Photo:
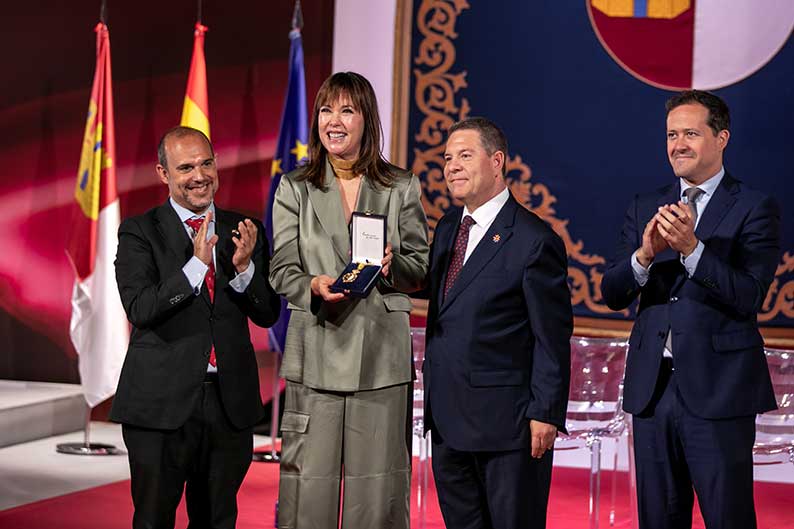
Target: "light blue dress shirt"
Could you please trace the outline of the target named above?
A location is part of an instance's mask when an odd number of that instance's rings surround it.
[[[715,192],[724,176],[725,171],[723,166],[717,174],[708,179],[698,186],[703,192],[696,202],[697,217],[695,227],[696,228],[702,217],[708,203]],[[694,250],[688,257],[680,256],[681,261],[687,271],[688,277],[692,277],[696,269],[704,249],[704,244],[700,240]],[[650,269],[653,265],[652,262],[646,270],[637,260],[637,250],[632,255],[631,262],[634,276],[640,286],[644,286],[648,279]],[[680,179],[680,195],[684,201],[684,191],[691,187],[684,179]]]
[[[715,175],[697,186],[690,186],[684,179],[680,179],[680,198],[686,202],[684,195],[685,190],[692,187],[699,187],[703,192],[695,203],[697,214],[697,218],[695,224],[696,229],[699,222],[702,217],[707,205],[723,178],[725,173],[724,167],[721,167],[720,171]],[[680,259],[686,270],[688,277],[692,277],[696,270],[704,249],[704,243],[698,240],[696,248],[689,256],[685,257],[681,254]],[[632,254],[631,263],[635,279],[640,286],[644,286],[648,279],[650,269],[653,265],[652,262],[646,270],[638,261],[637,256],[637,250]],[[670,358],[672,357],[672,351],[665,345],[663,356]]]

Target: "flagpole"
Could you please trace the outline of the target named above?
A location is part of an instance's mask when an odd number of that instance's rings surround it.
[[[84,441],[81,443],[77,442],[65,443],[60,443],[56,445],[56,452],[72,455],[114,455],[122,453],[116,446],[111,444],[93,443],[90,442],[90,425],[92,408],[86,404],[86,414],[84,430]]]
[[[281,392],[279,372],[283,350],[283,338],[278,346],[273,347],[273,328],[271,328],[271,350],[274,357],[272,381],[271,419],[270,430],[271,446],[269,451],[254,451],[253,456],[253,461],[276,463],[280,462],[280,453],[276,447],[276,440],[278,436]],[[296,40],[300,44],[300,32],[303,26],[303,20],[300,0],[296,0],[291,21],[291,30],[289,36],[291,42],[288,88],[281,128],[284,129],[284,122],[289,120],[288,109],[292,90],[297,90],[298,86],[292,86],[294,51],[300,48],[300,90],[302,94],[301,99],[305,100],[305,88],[303,79],[302,52],[302,46],[294,48]],[[272,195],[274,191],[274,181],[278,176],[279,172],[272,172],[271,177],[270,202],[272,206]],[[266,218],[266,226],[272,249],[272,239],[270,235],[272,228],[270,218]],[[280,130],[278,151],[282,151],[283,130]],[[280,152],[274,156],[274,161],[280,158],[286,163],[286,157]],[[299,155],[295,153],[295,165],[302,161]],[[303,108],[303,117],[297,121],[303,120],[305,129],[305,108]],[[282,300],[282,313],[286,307]],[[270,206],[266,215],[270,217]],[[300,138],[292,138],[291,143],[295,140]],[[298,123],[292,123],[297,127]],[[307,141],[308,137],[302,140]],[[305,102],[301,105],[305,107]],[[290,144],[287,149],[291,148]]]
[[[107,375],[119,371],[125,344],[128,331],[126,318],[113,319],[123,310],[117,297],[113,299],[102,295],[111,292],[116,292],[115,281],[111,288],[109,284],[107,251],[115,246],[115,234],[118,227],[118,199],[115,186],[115,142],[114,138],[109,37],[107,31],[107,0],[101,0],[99,22],[95,28],[97,35],[97,64],[89,104],[89,116],[86,128],[77,182],[75,220],[66,253],[75,268],[76,277],[72,300],[72,319],[70,323],[70,336],[79,356],[81,381],[86,399],[84,434],[83,443],[63,443],[56,445],[56,452],[74,455],[111,455],[121,453],[115,446],[90,442],[90,427],[92,407],[111,395],[115,382],[108,382]],[[92,244],[97,248],[97,254],[87,254],[73,244],[75,240],[84,246],[85,236],[78,230],[86,228],[86,223],[93,224]],[[106,316],[119,325],[119,329],[107,324]],[[98,203],[93,200],[97,195],[101,197]]]
[[[204,52],[204,36],[208,29],[202,22],[203,15],[202,0],[196,0],[197,15],[193,33],[193,48],[180,124],[189,127],[198,129],[210,139],[209,106],[207,87],[206,62]]]
[[[277,351],[273,351],[274,359],[272,378],[271,422],[270,425],[270,431],[271,447],[269,451],[254,451],[252,455],[252,460],[256,462],[280,463],[280,452],[276,447],[276,440],[278,433],[278,426],[280,411],[280,379],[279,375],[280,365],[280,353]]]

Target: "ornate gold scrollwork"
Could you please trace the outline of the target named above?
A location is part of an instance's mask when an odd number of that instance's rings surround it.
[[[790,319],[794,319],[794,279],[791,279],[791,274],[794,269],[794,255],[786,251],[782,258],[782,263],[778,265],[773,282],[769,289],[761,311],[758,316],[758,322],[766,322],[781,314]],[[788,282],[782,279],[787,274],[789,278]]]
[[[443,177],[445,131],[455,122],[466,118],[470,112],[469,102],[459,91],[467,87],[466,72],[451,72],[456,58],[456,49],[453,41],[458,37],[455,28],[458,16],[470,6],[466,0],[448,1],[424,0],[419,7],[416,20],[416,28],[422,36],[414,62],[415,89],[414,98],[416,106],[424,116],[414,139],[421,147],[415,147],[412,171],[421,177],[423,188],[423,203],[432,229],[452,204]],[[568,230],[568,219],[557,219],[553,206],[557,200],[545,184],[530,181],[533,173],[518,154],[508,159],[507,168],[508,185],[516,198],[527,208],[546,220],[563,239],[570,259],[569,280],[574,305],[582,303],[590,310],[597,313],[613,312],[603,304],[600,291],[601,273],[594,267],[605,262],[604,257],[582,253],[584,243],[580,240],[574,241]],[[580,267],[591,267],[584,270]]]

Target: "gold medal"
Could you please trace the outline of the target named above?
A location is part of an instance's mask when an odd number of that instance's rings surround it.
[[[342,281],[345,283],[350,283],[354,282],[357,278],[359,274],[365,267],[365,263],[359,263],[357,267],[350,272],[347,273],[342,276]]]

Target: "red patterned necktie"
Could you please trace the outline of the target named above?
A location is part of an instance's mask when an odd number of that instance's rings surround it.
[[[444,288],[444,298],[446,298],[447,294],[454,284],[463,266],[468,242],[470,228],[475,222],[473,218],[467,215],[463,219],[458,230],[453,251],[453,255],[449,267]]]
[[[205,282],[211,302],[214,302],[215,278],[215,267],[212,259],[211,258],[205,277]],[[189,219],[185,220],[185,222],[196,234],[201,227],[204,221],[204,217],[198,217]],[[214,346],[213,344],[210,354],[209,362],[212,366],[216,366],[216,359]]]

